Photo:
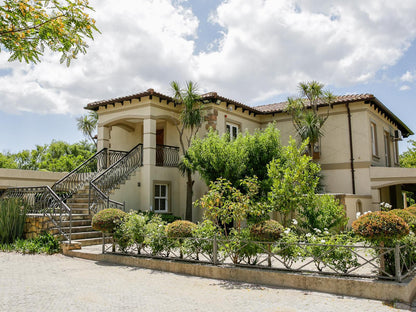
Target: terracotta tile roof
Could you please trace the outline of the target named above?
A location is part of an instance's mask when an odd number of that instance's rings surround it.
[[[353,95],[348,95],[336,96],[334,102],[333,100],[332,104],[340,104],[349,102],[362,101],[371,100],[375,99],[375,96],[371,94],[351,94]],[[257,106],[256,109],[264,113],[267,113],[282,112],[287,105],[289,103],[285,101],[285,102],[276,103],[272,104]],[[319,105],[323,104],[322,102],[317,104]]]
[[[173,101],[173,98],[171,97],[154,91],[154,89],[148,89],[147,91],[139,93],[121,97],[113,98],[112,99],[96,101],[88,104],[85,108],[86,109],[92,109],[90,110],[98,109],[98,107],[116,103],[116,102],[120,102],[127,101],[134,99],[138,99],[147,96],[156,96],[162,99],[162,100]]]
[[[336,96],[335,100],[332,103],[332,105],[361,101],[368,101],[369,105],[374,105],[376,109],[387,116],[402,132],[404,137],[406,137],[413,134],[413,133],[406,125],[372,94],[353,94],[349,95]],[[277,113],[282,113],[288,102],[283,102],[253,107],[219,95],[215,92],[209,92],[201,96],[203,100],[215,103],[219,102],[226,102],[227,106],[230,104],[236,107],[241,107],[243,111],[249,111],[249,113],[254,113],[254,115],[263,115]],[[167,100],[168,102],[172,102],[173,98],[169,96],[156,92],[152,89],[148,89],[147,91],[126,96],[105,100],[97,101],[87,104],[86,109],[97,110],[100,106],[104,106],[116,103],[117,102],[129,101],[133,99],[139,99],[148,96],[156,96],[163,100]],[[318,103],[318,105],[323,105],[324,103]]]

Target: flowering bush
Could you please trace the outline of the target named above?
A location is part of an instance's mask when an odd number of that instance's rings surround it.
[[[383,211],[390,211],[392,209],[392,205],[388,203],[385,202],[381,202],[380,205],[380,210]]]
[[[304,249],[299,246],[299,237],[290,228],[286,228],[281,235],[279,241],[274,244],[272,251],[282,257],[282,260],[285,267],[290,269],[293,263],[297,261],[303,257],[304,253]]]
[[[253,225],[250,229],[250,235],[252,239],[260,241],[265,241],[270,242],[275,241],[279,239],[284,229],[282,225],[278,222],[274,220],[266,220],[259,223]]]
[[[394,209],[389,212],[394,214],[397,216],[401,217],[409,226],[410,230],[415,231],[416,229],[416,216],[411,213],[410,212],[403,209]]]
[[[184,220],[176,220],[166,226],[166,233],[168,237],[178,238],[191,237],[193,236],[193,232],[196,228],[196,224],[192,222]]]
[[[259,245],[256,243],[251,241],[250,236],[250,231],[248,228],[244,228],[239,231],[233,228],[225,239],[220,242],[219,248],[221,252],[230,257],[234,264],[238,264],[245,260],[249,264],[256,264],[258,259],[258,254],[261,250]]]
[[[113,233],[116,228],[118,227],[122,220],[126,215],[126,213],[121,210],[117,209],[109,208],[111,209],[106,209],[102,210],[93,216],[92,221],[92,225],[93,229],[104,232],[105,233]]]
[[[156,213],[145,226],[145,231],[146,235],[144,243],[150,248],[153,255],[163,254],[168,255],[170,251],[168,238],[166,236],[166,222],[162,221],[161,217]]]
[[[401,238],[409,233],[409,227],[405,221],[400,217],[388,212],[378,211],[365,214],[356,220],[352,223],[352,227],[355,233],[369,240],[376,241],[387,241],[392,239]]]

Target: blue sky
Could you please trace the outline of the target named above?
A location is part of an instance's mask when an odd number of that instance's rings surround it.
[[[169,81],[197,80],[202,92],[215,91],[222,95],[250,105],[257,105],[283,101],[290,95],[295,95],[297,82],[317,79],[336,94],[372,93],[412,129],[416,131],[415,109],[416,87],[416,1],[404,0],[397,2],[378,0],[325,1],[321,0],[230,0],[226,1],[214,0],[185,1],[181,0],[125,0],[122,7],[114,0],[95,0],[90,2],[95,9],[93,13],[102,34],[97,34],[86,55],[82,55],[68,68],[59,63],[59,56],[46,52],[40,64],[30,65],[7,61],[8,55],[3,50],[0,54],[0,114],[0,152],[14,152],[58,139],[73,143],[84,138],[76,128],[76,118],[84,113],[83,108],[88,102],[135,93],[152,88],[169,95]],[[406,150],[406,142],[401,142],[401,151]]]

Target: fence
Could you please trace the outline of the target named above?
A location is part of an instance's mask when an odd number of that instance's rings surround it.
[[[143,257],[197,262],[217,265],[240,266],[272,270],[283,270],[295,272],[302,272],[355,277],[378,278],[400,282],[414,272],[416,267],[416,246],[402,245],[397,244],[392,247],[374,247],[362,242],[353,244],[341,245],[315,244],[302,242],[294,243],[247,241],[234,239],[225,239],[216,237],[210,238],[176,238],[144,236],[135,244],[119,241],[113,244],[105,244],[103,236],[103,253],[128,254]]]

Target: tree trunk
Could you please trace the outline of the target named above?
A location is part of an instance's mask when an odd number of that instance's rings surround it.
[[[187,170],[187,183],[186,202],[186,217],[185,215],[186,220],[191,221],[192,221],[192,202],[193,188],[193,184],[194,182],[192,178],[192,174],[191,171]]]

